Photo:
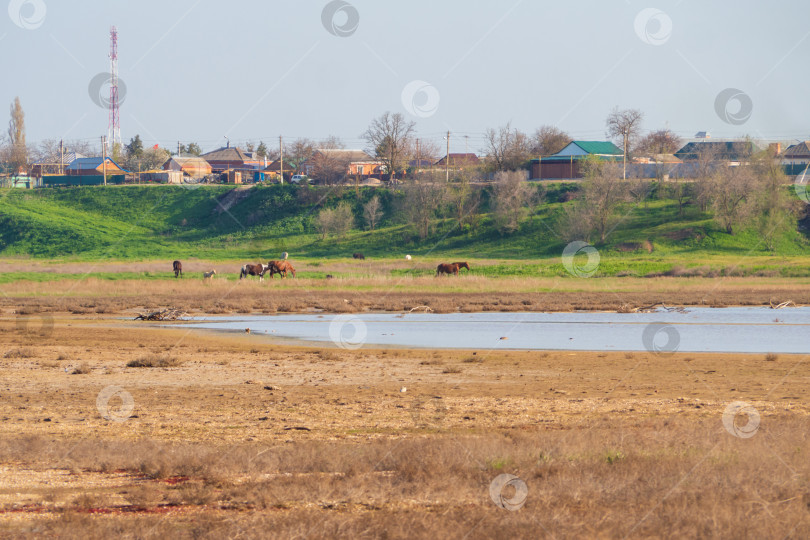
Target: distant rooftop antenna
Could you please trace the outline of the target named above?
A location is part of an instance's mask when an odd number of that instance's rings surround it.
[[[114,25],[110,30],[110,88],[108,137],[107,137],[109,153],[112,154],[116,145],[121,145],[119,102],[118,73],[118,32]]]

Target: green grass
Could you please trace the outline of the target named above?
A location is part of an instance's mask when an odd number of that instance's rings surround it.
[[[392,217],[402,194],[389,189],[362,189],[358,194],[352,189],[319,190],[292,186],[256,186],[226,212],[219,212],[220,202],[234,188],[226,186],[205,186],[194,189],[172,186],[121,186],[34,190],[0,190],[0,256],[46,258],[75,261],[182,259],[237,260],[270,259],[287,250],[298,260],[344,258],[359,250],[368,257],[398,259],[409,253],[415,257],[454,260],[478,259],[525,260],[526,264],[504,264],[473,268],[472,274],[491,276],[566,276],[559,258],[566,243],[556,234],[562,194],[572,188],[569,184],[559,184],[546,188],[546,201],[514,234],[499,233],[486,214],[475,231],[461,228],[450,218],[439,219],[427,239],[419,239],[412,228]],[[756,230],[745,230],[733,236],[717,229],[710,216],[690,206],[681,217],[673,200],[653,200],[639,206],[628,205],[621,211],[622,218],[603,244],[597,244],[602,259],[597,276],[628,272],[638,275],[666,272],[676,265],[691,267],[709,265],[718,272],[742,259],[772,257],[774,261],[762,263],[760,269],[776,269],[783,275],[808,275],[804,268],[783,262],[810,256],[810,246],[806,237],[794,229],[783,234],[772,253],[765,248]],[[313,218],[320,207],[346,201],[352,205],[360,223],[363,203],[376,193],[380,196],[387,215],[375,232],[354,229],[343,238],[321,239],[314,229]],[[101,275],[92,274],[103,279],[165,279],[169,274],[157,273]],[[626,253],[617,249],[622,243],[651,241],[656,251]],[[27,280],[71,279],[76,276],[40,274]],[[416,271],[395,270],[394,274],[430,275],[429,268]],[[23,279],[12,274],[0,277],[0,283]],[[677,239],[678,231],[693,231],[687,238]]]

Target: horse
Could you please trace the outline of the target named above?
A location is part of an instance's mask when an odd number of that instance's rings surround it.
[[[274,274],[278,273],[283,277],[281,278],[286,278],[288,272],[291,272],[293,277],[295,277],[295,270],[291,263],[285,260],[279,260],[277,261],[269,261],[267,265],[267,271],[269,271],[271,279],[273,278]]]
[[[173,260],[173,271],[174,273],[176,278],[182,275],[183,271],[182,270],[182,264],[179,260],[175,260],[174,262]]]
[[[437,266],[436,277],[443,274],[452,274],[458,276],[460,268],[465,268],[469,271],[470,270],[469,266],[467,262],[455,262],[453,263],[442,263]]]
[[[241,269],[240,276],[240,280],[248,276],[259,276],[259,281],[263,281],[263,275],[268,270],[268,266],[260,263],[255,265],[251,264],[245,264]]]
[[[365,260],[365,258],[364,254],[360,253],[355,253],[352,255],[354,259],[363,260]]]
[[[213,278],[213,276],[217,273],[215,269],[207,272],[203,272],[203,277],[204,281],[207,281]]]

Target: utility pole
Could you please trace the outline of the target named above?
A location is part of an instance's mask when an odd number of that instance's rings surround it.
[[[469,153],[468,152],[468,142],[469,136],[467,135],[465,135],[465,154]]]
[[[280,182],[282,186],[284,182],[284,179],[283,174],[284,170],[283,163],[284,165],[283,156],[283,136],[279,136],[280,161]]]
[[[181,155],[181,144],[179,140],[178,142],[178,147],[177,154],[179,158]]]
[[[416,140],[416,170],[417,174],[418,174],[421,168],[420,149],[420,140],[418,137]]]
[[[626,170],[627,150],[628,132],[626,128],[623,131],[624,141],[623,164],[623,179],[626,180]]]
[[[64,175],[64,149],[63,140],[60,139],[60,164],[59,173],[60,175]]]
[[[449,166],[450,144],[450,132],[448,129],[447,136],[447,143],[446,148],[447,146],[446,159],[446,182],[449,182]]]
[[[106,136],[101,136],[102,156],[102,160],[103,182],[104,187],[107,185],[106,170],[106,152],[107,148],[106,144],[107,144]]]

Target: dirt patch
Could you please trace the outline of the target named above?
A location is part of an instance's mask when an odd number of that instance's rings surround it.
[[[249,334],[200,334],[110,318],[56,314],[42,332],[31,332],[12,317],[0,318],[0,351],[28,348],[27,355],[12,355],[0,364],[0,415],[4,429],[0,454],[0,526],[9,535],[106,536],[123,533],[141,537],[215,538],[224,536],[271,537],[429,537],[439,533],[450,538],[537,535],[539,524],[556,537],[621,537],[694,536],[697,530],[724,537],[809,535],[806,502],[810,497],[802,479],[810,473],[810,455],[804,440],[810,416],[808,356],[494,351],[329,350],[269,344]],[[501,474],[512,474],[526,484],[521,510],[512,512],[492,502],[491,487]],[[744,401],[760,415],[752,437],[733,436],[734,425],[750,433],[745,419],[725,425],[729,405]],[[180,365],[148,369],[128,368],[128,362],[150,355],[176,358]],[[71,376],[69,370],[85,361],[91,369],[85,376]],[[729,492],[739,499],[729,505]]]

